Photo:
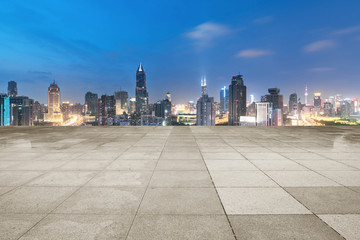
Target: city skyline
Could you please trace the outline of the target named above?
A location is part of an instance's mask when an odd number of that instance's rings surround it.
[[[168,92],[172,93],[174,103],[185,103],[190,100],[196,101],[198,94],[199,78],[206,74],[209,95],[215,97],[215,101],[219,101],[218,91],[228,83],[232,76],[240,73],[245,76],[249,95],[254,95],[257,100],[270,88],[279,87],[286,100],[291,93],[296,92],[303,102],[304,85],[309,87],[309,96],[321,91],[326,97],[340,93],[345,97],[359,97],[360,83],[359,79],[360,71],[355,67],[359,65],[360,23],[357,10],[360,4],[358,1],[349,1],[345,4],[335,1],[297,2],[279,1],[272,3],[261,1],[254,3],[250,1],[202,2],[185,3],[181,2],[158,2],[163,8],[158,9],[152,4],[144,2],[128,3],[123,6],[112,0],[106,5],[84,2],[71,3],[63,2],[51,4],[45,1],[24,2],[12,1],[3,4],[0,14],[2,18],[0,35],[2,39],[0,50],[2,54],[0,61],[0,92],[5,92],[8,80],[18,82],[20,95],[28,96],[43,103],[47,102],[47,86],[55,79],[62,89],[62,101],[78,102],[83,103],[85,92],[90,91],[100,94],[113,94],[114,91],[123,90],[127,91],[131,97],[135,97],[134,69],[141,61],[146,67],[149,102],[157,102]],[[135,17],[123,11],[139,13]],[[77,15],[79,7],[84,14]],[[156,18],[157,13],[164,18]],[[167,9],[166,13],[160,9]]]

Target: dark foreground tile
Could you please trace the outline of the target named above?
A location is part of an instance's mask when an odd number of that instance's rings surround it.
[[[314,215],[233,215],[229,217],[230,221],[236,235],[237,239],[262,239],[267,240],[272,239],[277,240],[284,239],[325,239],[329,240],[334,239],[343,239],[339,234],[332,229],[317,217]]]

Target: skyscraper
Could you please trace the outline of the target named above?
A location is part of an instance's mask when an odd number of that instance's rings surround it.
[[[115,99],[116,111],[116,115],[121,115],[125,112],[127,115],[128,111],[128,92],[124,91],[115,91]]]
[[[305,91],[305,95],[304,93],[305,97],[305,101],[303,102],[305,102],[305,106],[308,106],[308,89],[306,84]]]
[[[15,81],[9,81],[8,84],[8,96],[11,97],[16,97],[18,95],[17,84]]]
[[[229,125],[239,125],[240,121],[240,116],[246,116],[246,87],[243,80],[242,75],[238,74],[240,75],[233,76],[232,79],[231,83],[229,86]]]
[[[297,110],[297,104],[298,102],[297,95],[296,93],[292,93],[291,95],[290,93],[289,100],[289,112],[290,114],[294,114],[294,109],[296,108]]]
[[[89,91],[85,95],[85,103],[87,106],[87,111],[86,113],[91,115],[92,116],[96,116],[97,119],[98,113],[98,94],[94,93],[93,93]]]
[[[56,83],[55,84],[55,81],[49,86],[48,91],[48,112],[46,115],[46,121],[55,122],[62,122],[63,119],[60,106],[60,89]]]
[[[10,103],[10,99],[8,96],[0,94],[0,126],[10,126],[10,119],[11,113]]]
[[[271,103],[272,108],[271,123],[272,126],[282,126],[283,124],[283,95],[279,94],[280,90],[281,89],[275,88],[269,88],[268,90],[269,94],[266,95],[261,97],[261,102],[266,102]]]
[[[260,103],[256,103],[256,125],[259,126],[269,126],[270,124],[270,120],[272,109],[272,104],[268,102],[262,102]]]
[[[321,93],[314,93],[314,106],[317,107],[321,107],[322,104],[321,99]]]
[[[136,89],[135,93],[136,97],[136,111],[139,115],[147,110],[148,102],[148,92],[146,86],[146,74],[142,65],[142,63],[141,62],[136,72]]]
[[[99,116],[98,118],[101,125],[112,125],[112,121],[115,116],[115,99],[113,95],[110,96],[104,95],[103,94],[99,100]]]
[[[225,85],[222,89],[221,87],[220,94],[220,111],[221,113],[225,113],[228,112],[229,100],[229,91],[226,87]]]
[[[206,78],[202,76],[201,81],[201,97],[198,99],[196,107],[197,108],[197,112],[196,125],[201,126],[211,126],[215,125],[215,117],[216,115],[214,102],[214,98],[208,96],[207,91]]]
[[[32,126],[33,124],[33,99],[29,99],[29,97],[23,96],[20,96],[16,97],[10,97],[11,113],[10,121],[10,125],[15,126]]]

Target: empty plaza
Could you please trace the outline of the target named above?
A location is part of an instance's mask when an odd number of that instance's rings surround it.
[[[360,239],[360,127],[182,127],[0,127],[0,239],[137,239],[141,240],[164,239],[317,239]]]

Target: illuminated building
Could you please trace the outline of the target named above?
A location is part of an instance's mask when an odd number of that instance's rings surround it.
[[[243,80],[242,75],[237,75],[232,77],[231,83],[229,86],[229,125],[239,125],[240,117],[241,116],[246,116],[246,87]]]
[[[208,96],[207,91],[206,78],[202,76],[201,83],[201,89],[202,89],[201,93],[201,97],[198,99],[196,107],[197,110],[196,125],[201,126],[214,126],[215,124],[215,118],[216,116],[214,102],[214,98]]]
[[[138,113],[138,114],[146,112],[148,107],[148,94],[146,86],[146,74],[143,67],[141,63],[140,64],[136,72],[136,92],[135,90],[136,98],[136,113]]]
[[[269,88],[268,91],[270,93],[266,95],[261,97],[261,102],[267,102],[271,103],[272,110],[271,114],[272,114],[271,118],[273,118],[271,121],[271,125],[274,126],[281,126],[283,125],[282,121],[283,117],[282,118],[283,112],[283,95],[279,94],[280,90],[281,89],[275,88]]]
[[[256,103],[256,125],[259,126],[269,126],[271,122],[272,104],[268,102],[263,102],[259,103]]]
[[[90,115],[91,116],[95,116],[97,119],[98,113],[98,94],[90,92],[87,92],[85,95],[85,104],[87,107],[87,109],[85,113]]]
[[[11,97],[16,97],[18,95],[17,84],[15,81],[9,81],[8,84],[8,96]]]
[[[305,91],[305,95],[304,93],[305,97],[305,106],[309,105],[308,104],[308,89],[306,84]]]
[[[49,86],[48,91],[48,112],[45,117],[46,121],[53,122],[61,122],[64,120],[63,119],[60,107],[60,89],[56,83],[55,84],[55,81]]]
[[[98,118],[100,125],[112,125],[112,121],[115,115],[115,99],[113,95],[112,96],[102,95],[100,99],[99,100],[99,114]]]
[[[155,116],[157,117],[161,117],[165,119],[171,114],[171,97],[170,93],[167,93],[166,98],[166,99],[159,101],[154,104],[154,108]]]
[[[130,98],[129,103],[130,101],[129,108],[129,112],[132,114],[136,112],[136,98],[134,97],[132,98]]]
[[[250,96],[250,103],[251,105],[254,101],[254,95],[252,93]]]
[[[322,105],[321,100],[321,93],[314,93],[314,106],[317,107],[321,108]]]
[[[65,121],[69,119],[70,117],[70,104],[67,100],[67,102],[63,102],[61,106],[61,109],[63,117],[63,121]]]
[[[358,100],[355,96],[353,99],[352,97],[352,105],[354,114],[358,114],[359,110]]]
[[[116,91],[115,94],[115,99],[116,111],[116,115],[121,115],[125,113],[127,114],[128,112],[128,92],[124,91]]]
[[[256,117],[250,116],[240,116],[240,126],[256,126]]]
[[[17,97],[10,97],[10,107],[11,111],[10,116],[10,125],[13,126],[32,126],[33,124],[33,99],[29,99],[29,97],[23,96],[19,96]]]
[[[220,113],[224,113],[228,112],[229,98],[229,91],[226,87],[225,85],[222,89],[221,87],[220,94]]]
[[[330,102],[325,102],[324,105],[324,115],[330,117],[334,115],[334,111],[333,104]]]
[[[10,126],[10,118],[11,114],[10,103],[10,99],[8,96],[0,94],[0,126]]]
[[[289,109],[289,113],[292,115],[294,115],[298,113],[296,112],[298,103],[297,95],[296,93],[292,93],[291,95],[290,93],[289,100],[289,106],[288,104]]]

